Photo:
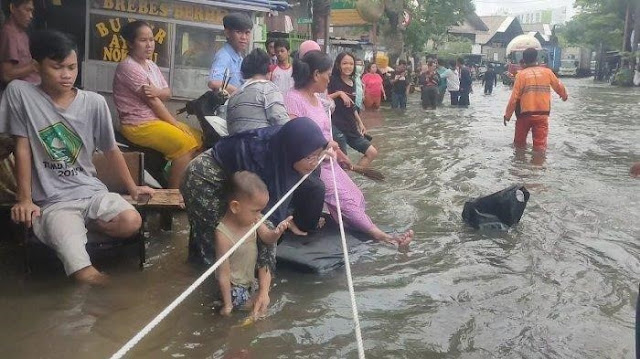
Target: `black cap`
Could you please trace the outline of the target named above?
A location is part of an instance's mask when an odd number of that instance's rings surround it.
[[[230,13],[223,17],[223,25],[225,29],[243,31],[252,29],[253,25],[252,21],[248,15],[244,13]]]

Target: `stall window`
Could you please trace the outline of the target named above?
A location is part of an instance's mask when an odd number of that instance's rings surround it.
[[[180,25],[176,25],[176,32],[175,61],[175,67],[180,68],[203,69],[210,69],[215,53],[221,48],[225,41],[223,30],[217,30]]]
[[[209,76],[209,71],[212,64],[215,53],[222,47],[226,40],[223,31],[199,27],[180,25],[176,25],[176,30],[173,74],[171,86],[174,97],[195,98],[199,96],[208,89],[207,85]]]
[[[119,62],[126,58],[128,51],[126,43],[120,35],[121,29],[127,22],[137,20],[124,17],[90,14],[90,25],[91,31],[89,47],[89,59],[112,62]],[[167,68],[170,66],[168,24],[164,22],[148,21],[152,28],[155,40],[155,51],[151,59],[161,68]]]

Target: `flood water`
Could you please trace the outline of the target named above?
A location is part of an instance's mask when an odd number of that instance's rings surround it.
[[[532,163],[531,152],[516,156],[511,144],[515,124],[504,127],[501,119],[510,91],[500,85],[491,96],[483,96],[477,83],[469,110],[446,107],[427,112],[420,109],[418,94],[411,96],[407,113],[403,117],[383,109],[380,118],[369,120],[375,127],[370,130],[381,156],[373,164],[387,174],[387,183],[376,183],[354,176],[366,195],[371,217],[383,227],[412,228],[417,232],[410,253],[402,254],[392,248],[373,245],[352,270],[367,358],[634,358],[634,309],[640,271],[640,180],[629,177],[630,164],[640,161],[640,89],[617,89],[585,80],[566,80],[570,100],[564,104],[554,95],[547,158],[543,164]],[[16,248],[0,243],[0,358],[106,358],[114,353],[195,279],[199,273],[185,263],[188,227],[183,215],[174,222],[174,232],[152,231],[149,237],[148,263],[143,271],[137,271],[135,256],[103,259],[102,268],[112,276],[113,284],[105,289],[79,286],[65,278],[60,267],[45,267],[24,278]],[[212,308],[214,283],[204,284],[128,354],[134,358],[357,358],[346,278],[343,269],[319,276],[280,270],[275,280],[268,317],[252,326],[236,327],[246,314],[222,318]],[[465,200],[497,191],[515,183],[523,183],[532,194],[521,223],[507,232],[477,232],[462,224],[461,213]]]

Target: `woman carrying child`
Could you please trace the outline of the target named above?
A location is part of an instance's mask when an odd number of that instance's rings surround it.
[[[266,184],[269,194],[269,198],[265,210],[269,210],[303,175],[312,172],[327,145],[327,141],[316,124],[311,119],[302,118],[287,122],[284,126],[274,126],[241,132],[231,136],[222,138],[214,147],[193,159],[187,168],[180,191],[184,199],[191,229],[189,243],[189,261],[210,266],[215,262],[216,252],[214,245],[214,232],[229,209],[229,192],[230,176],[239,171],[250,171],[258,175]],[[257,241],[258,255],[257,261],[259,288],[253,307],[254,315],[266,309],[269,302],[268,294],[272,273],[275,269],[275,245]],[[280,223],[288,218],[289,197],[269,218],[270,223]],[[234,233],[241,236],[245,233]]]
[[[421,103],[423,109],[436,109],[437,102],[439,93],[438,88],[440,77],[436,71],[435,63],[432,61],[428,61],[427,64],[423,65],[418,80],[421,90]]]
[[[331,78],[328,87],[329,97],[335,101],[335,109],[331,121],[333,128],[333,138],[339,145],[341,150],[346,154],[348,145],[364,155],[358,163],[359,166],[366,167],[377,157],[377,151],[364,136],[366,129],[356,109],[355,103],[354,76],[355,58],[351,53],[342,52],[337,56],[334,64]]]
[[[301,60],[296,60],[293,65],[294,89],[290,91],[285,98],[285,103],[291,118],[307,117],[316,122],[329,144],[329,147],[336,151],[339,159],[341,155],[338,144],[331,138],[331,123],[318,94],[324,92],[328,86],[332,64],[330,58],[325,54],[319,51],[310,51],[303,56]],[[332,171],[330,161],[322,162],[321,178],[325,184],[325,201],[334,219],[337,219],[337,205],[334,192],[338,191],[343,218],[347,225],[357,230],[367,233],[377,241],[392,242],[405,247],[413,238],[413,231],[409,230],[402,234],[393,236],[382,231],[374,224],[366,213],[366,206],[363,194],[345,171],[339,166],[334,166]],[[335,171],[337,187],[333,186],[333,170]],[[294,119],[289,123],[299,121]]]

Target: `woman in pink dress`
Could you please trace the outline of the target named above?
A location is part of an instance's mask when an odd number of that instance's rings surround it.
[[[295,60],[293,66],[294,89],[288,92],[285,98],[285,104],[291,118],[308,117],[318,124],[325,137],[329,141],[329,145],[337,154],[338,161],[344,162],[349,166],[348,158],[340,151],[337,143],[332,140],[331,123],[327,112],[318,94],[326,91],[329,82],[332,62],[329,56],[319,51],[309,51],[299,60]],[[366,203],[362,193],[343,168],[334,165],[337,187],[334,188],[331,162],[327,159],[321,166],[321,178],[326,187],[325,201],[333,218],[337,220],[337,206],[335,198],[335,191],[338,192],[343,219],[347,226],[369,234],[377,241],[392,242],[405,247],[413,238],[413,231],[409,230],[401,235],[393,236],[382,231],[374,224],[366,213]]]
[[[367,66],[366,73],[362,78],[362,82],[364,86],[364,105],[367,110],[378,110],[380,106],[381,100],[383,97],[386,101],[386,95],[384,91],[383,80],[377,70],[377,66],[374,62]]]

